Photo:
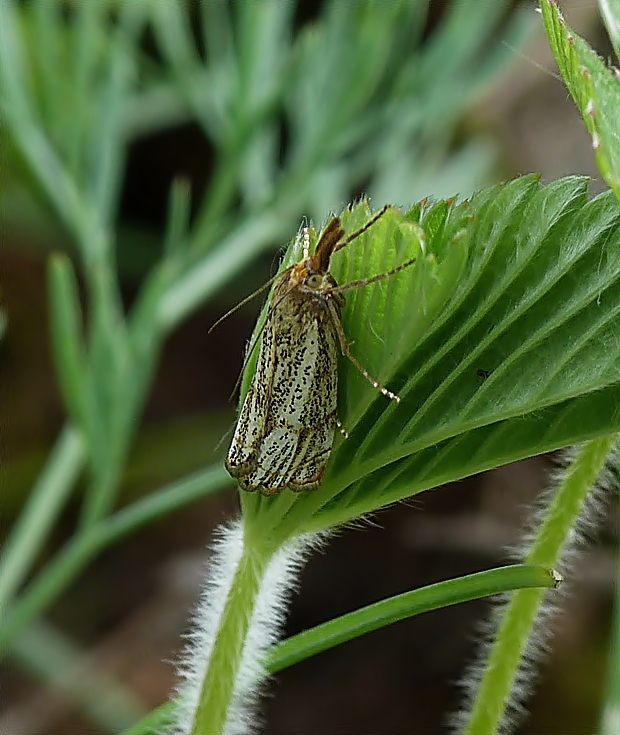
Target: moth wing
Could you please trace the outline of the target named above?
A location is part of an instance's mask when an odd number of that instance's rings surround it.
[[[232,476],[241,480],[256,466],[260,445],[265,433],[269,412],[269,402],[273,380],[273,366],[275,358],[274,315],[269,313],[263,329],[255,373],[250,387],[244,401],[225,463],[226,468]]]
[[[249,490],[258,489],[265,494],[274,494],[287,487],[297,490],[314,489],[320,484],[331,450],[337,418],[337,375],[338,341],[329,313],[294,313],[294,318],[281,320],[275,327],[275,368],[265,436],[260,443],[256,464],[244,479],[242,486]]]

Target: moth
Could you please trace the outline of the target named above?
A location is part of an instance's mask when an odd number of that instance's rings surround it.
[[[225,465],[231,476],[237,479],[242,489],[272,495],[289,488],[295,491],[314,490],[320,485],[332,448],[336,427],[346,434],[339,420],[337,408],[338,360],[340,352],[348,358],[368,381],[386,397],[396,402],[400,399],[371,376],[352,353],[341,322],[346,291],[371,284],[395,274],[414,263],[413,259],[387,272],[339,286],[329,271],[332,254],[348,245],[369,229],[390,208],[386,205],[362,227],[347,237],[338,217],[333,217],[323,231],[313,254],[309,255],[310,241],[308,227],[303,230],[303,259],[276,276],[262,332],[255,373],[241,409]]]

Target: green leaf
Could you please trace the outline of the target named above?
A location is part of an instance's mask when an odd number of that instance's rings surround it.
[[[169,195],[167,224],[164,242],[164,251],[167,258],[172,261],[182,260],[183,254],[187,246],[191,205],[191,185],[188,179],[180,177],[173,181]]]
[[[165,728],[172,723],[175,709],[174,702],[170,701],[160,706],[153,711],[130,728],[123,731],[122,735],[153,735],[157,733],[163,732]]]
[[[558,585],[558,577],[543,567],[530,565],[514,565],[469,575],[441,582],[385,599],[329,621],[278,643],[271,650],[267,658],[266,667],[270,673],[275,673],[303,660],[345,642],[409,617],[447,606],[523,588],[552,588]]]
[[[283,74],[287,70],[295,3],[282,3],[276,0],[261,3],[243,3],[234,8],[238,18],[238,32],[237,53],[239,61],[239,87],[236,93],[237,98],[235,111],[237,116],[253,117],[264,108],[273,107],[273,100],[281,94]]]
[[[90,421],[92,405],[89,396],[91,388],[91,377],[82,334],[81,309],[75,276],[70,260],[65,256],[56,255],[49,260],[48,281],[50,299],[51,335],[57,374],[64,400],[69,412],[80,427],[86,428]]]
[[[224,75],[212,74],[206,85],[202,72],[204,68],[197,51],[187,6],[183,3],[147,3],[151,14],[152,27],[159,47],[174,76],[175,85],[181,93],[199,123],[204,127],[206,134],[218,143],[225,136],[230,123],[228,117],[227,100],[221,100],[236,79],[236,74]]]
[[[379,273],[417,255],[417,265],[381,282],[348,292],[342,322],[355,354],[369,372],[402,398],[398,406],[376,391],[344,357],[339,364],[339,412],[350,438],[337,437],[323,483],[318,491],[295,494],[288,490],[270,499],[242,492],[245,517],[259,532],[289,535],[339,524],[428,488],[515,460],[620,429],[620,345],[616,327],[620,309],[620,207],[610,192],[588,202],[586,179],[571,177],[541,188],[536,177],[530,176],[482,191],[468,202],[418,207],[407,217],[392,210],[361,238],[336,254],[331,272],[340,284]],[[369,216],[365,204],[342,216],[349,232]],[[426,232],[422,246],[414,219]],[[292,249],[283,264],[297,259]]]
[[[146,5],[144,0],[120,3],[118,15],[118,26],[109,35],[109,56],[98,96],[98,106],[92,128],[87,176],[91,189],[91,194],[98,216],[104,227],[110,227],[116,218],[125,164],[126,144],[124,127],[126,106],[137,75],[135,60],[135,48],[139,43],[146,13]]]
[[[81,472],[85,462],[85,449],[82,433],[69,424],[61,433],[30,493],[18,520],[4,540],[0,554],[0,610],[6,611],[12,601],[13,596],[25,579],[47,540],[54,523],[62,511],[73,489],[74,483]]]
[[[128,326],[124,318],[117,285],[107,264],[101,264],[96,279],[92,284],[91,298],[92,302],[92,313],[90,323],[90,356],[94,379],[94,387],[100,412],[100,418],[107,442],[116,437],[122,423],[120,417],[126,413],[124,403],[128,395],[121,395],[121,388],[128,394],[134,393],[135,387],[126,382],[126,376],[131,374],[132,364],[132,354]],[[97,447],[101,457],[108,456],[109,447]]]
[[[87,143],[88,131],[98,118],[93,91],[98,83],[98,76],[102,61],[108,65],[103,50],[105,46],[105,36],[106,8],[104,3],[79,3],[75,10],[75,32],[69,35],[69,42],[65,46],[72,51],[70,62],[65,64],[68,71],[60,76],[64,78],[67,89],[62,100],[64,108],[64,117],[61,129],[67,150],[66,155],[70,172],[77,179],[84,164],[84,157],[87,151]],[[58,67],[53,65],[45,54],[41,52],[39,64],[45,73],[51,67],[54,75],[58,78]]]
[[[551,0],[541,0],[541,7],[547,34],[560,71],[590,133],[598,167],[605,181],[620,200],[620,130],[617,122],[620,117],[620,75],[610,70],[585,41],[577,35],[568,27],[555,2]],[[608,4],[608,19],[616,12],[615,24],[620,18],[617,1]]]
[[[105,244],[105,238],[100,231],[89,202],[83,198],[82,193],[40,126],[34,104],[31,80],[32,68],[27,62],[26,39],[18,9],[14,3],[2,2],[0,6],[0,79],[2,94],[0,101],[3,123],[14,139],[17,148],[26,161],[55,208],[59,217],[74,235],[86,262],[90,256],[100,253]]]

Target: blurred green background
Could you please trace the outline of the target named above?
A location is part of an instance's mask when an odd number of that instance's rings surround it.
[[[4,421],[0,528],[3,538],[15,523],[67,416],[53,366],[46,259],[53,252],[69,253],[79,275],[79,297],[88,323],[94,312],[89,244],[76,241],[71,215],[63,214],[61,179],[40,174],[23,119],[42,135],[78,191],[78,205],[91,200],[111,243],[106,263],[117,277],[122,308],[131,311],[149,274],[166,261],[164,246],[170,188],[180,177],[191,190],[189,229],[175,283],[183,296],[187,276],[223,265],[213,283],[179,310],[160,354],[142,412],[135,410],[114,507],[124,507],[160,487],[221,460],[235,416],[230,397],[260,302],[248,305],[208,336],[208,328],[222,313],[274,273],[278,250],[294,235],[304,216],[318,224],[364,192],[376,208],[387,202],[406,207],[423,196],[466,196],[486,183],[537,170],[547,182],[569,173],[591,174],[593,192],[601,189],[588,136],[555,70],[534,6],[491,0],[376,2],[213,1],[198,3],[34,0],[7,4],[16,23],[10,28],[24,55],[21,94],[10,87],[15,52],[5,31],[3,48],[2,127],[2,322],[0,400]],[[212,529],[238,510],[232,482],[220,491],[146,526],[96,556],[3,652],[1,732],[18,735],[119,732],[167,698],[175,683],[172,665],[200,582]],[[550,458],[535,458],[417,497],[414,503],[384,511],[365,530],[345,530],[305,569],[286,631],[292,633],[391,594],[501,563],[545,480]],[[473,650],[476,627],[488,604],[472,603],[399,623],[280,673],[264,703],[265,733],[440,733],[459,700],[456,682]],[[556,623],[554,648],[521,733],[593,733],[603,696],[618,539],[615,508],[597,543],[583,557],[565,615]],[[89,492],[86,472],[44,541],[28,579],[35,579],[79,531],[82,495]],[[610,53],[595,3],[563,2],[568,22],[603,55]]]

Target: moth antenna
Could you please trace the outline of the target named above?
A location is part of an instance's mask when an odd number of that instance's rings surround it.
[[[309,227],[303,227],[303,259],[305,260],[309,258],[310,239],[309,234]]]
[[[366,231],[387,212],[391,205],[387,204],[382,207],[382,209],[371,217],[369,221],[363,226],[350,235],[333,249],[332,253],[337,251],[343,248]]]
[[[208,333],[209,334],[221,323],[230,316],[269,287],[270,287],[273,282],[280,274],[277,274],[272,277],[264,284],[228,311],[221,317],[209,328]]]
[[[327,303],[339,340],[342,353],[347,357],[364,377],[379,391],[384,395],[397,403],[400,403],[400,397],[390,391],[379,383],[376,379],[372,377],[359,361],[355,357],[350,351],[350,347],[345,334],[337,311],[331,298]]]
[[[534,59],[521,51],[506,41],[502,41],[502,45],[506,47],[509,51],[532,65],[539,70],[551,77],[563,83],[562,77],[543,65],[539,63]]]
[[[213,453],[217,453],[220,448],[226,439],[228,439],[234,432],[235,427],[237,422],[233,422],[232,424],[224,433],[213,449]]]
[[[334,287],[331,291],[340,293],[346,291],[365,286],[389,277],[403,270],[416,262],[417,258],[414,258],[401,265],[396,267],[390,271],[367,278],[355,281],[352,281],[341,286]]]

